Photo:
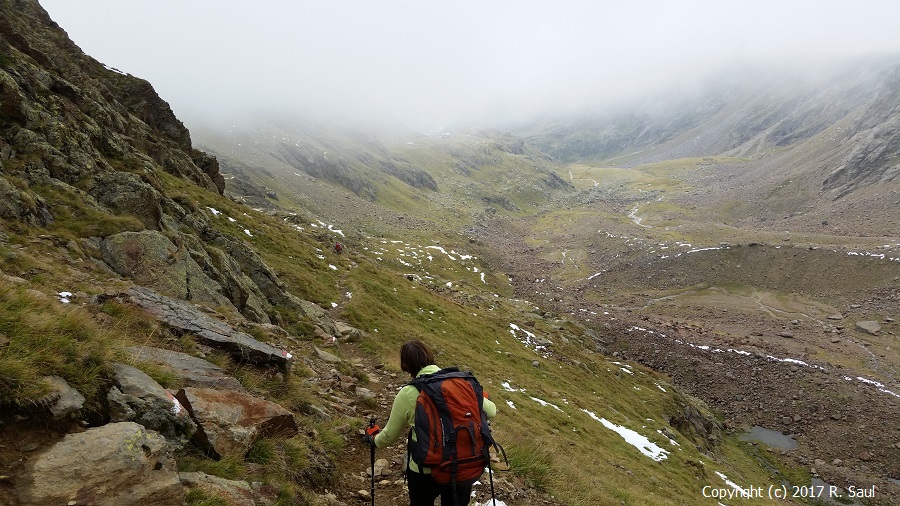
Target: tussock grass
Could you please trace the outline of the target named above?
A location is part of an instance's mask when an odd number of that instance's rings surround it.
[[[121,334],[100,327],[86,311],[73,305],[62,305],[56,299],[40,295],[0,280],[0,332],[9,342],[0,347],[0,399],[15,406],[26,407],[47,393],[47,387],[39,378],[50,375],[60,376],[86,397],[89,406],[96,406],[99,386],[108,373],[109,363],[119,356],[125,339]]]
[[[202,489],[195,488],[188,491],[185,496],[186,503],[190,506],[229,506],[229,502],[224,499],[215,495],[210,494]]]

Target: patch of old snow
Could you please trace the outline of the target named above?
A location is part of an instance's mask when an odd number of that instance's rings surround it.
[[[590,417],[604,425],[607,428],[619,434],[628,443],[635,447],[644,455],[649,457],[655,461],[661,461],[666,459],[669,451],[660,447],[635,431],[615,424],[603,418],[598,417],[595,413],[582,408],[583,412],[587,413]]]

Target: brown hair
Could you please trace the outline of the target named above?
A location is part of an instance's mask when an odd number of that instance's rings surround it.
[[[412,340],[407,342],[401,347],[400,356],[401,369],[414,377],[423,368],[428,365],[434,364],[435,361],[433,352],[427,345],[418,340]]]

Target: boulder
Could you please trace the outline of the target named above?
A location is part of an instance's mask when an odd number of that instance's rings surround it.
[[[351,326],[343,322],[335,321],[335,328],[342,338],[349,342],[355,342],[366,337],[367,336],[366,332],[357,328]]]
[[[149,376],[140,370],[128,365],[117,363],[113,365],[114,374],[113,378],[114,384],[107,395],[111,420],[115,422],[133,421],[140,424],[146,428],[160,433],[176,447],[180,447],[189,440],[196,430],[196,426],[178,400]]]
[[[342,361],[339,357],[335,355],[320,349],[318,347],[314,347],[318,357],[323,360],[330,363],[338,363]]]
[[[117,506],[127,504],[179,505],[184,503],[184,494],[178,476],[171,448],[163,437],[133,422],[111,423],[79,433],[66,435],[62,440],[29,461],[17,488],[22,506],[37,506],[75,504],[103,506]]]
[[[198,489],[210,496],[215,497],[230,506],[255,506],[254,492],[246,481],[229,480],[201,472],[183,472],[178,475],[186,493],[193,489]]]
[[[245,317],[252,321],[259,322],[269,322],[268,312],[272,307],[265,295],[250,277],[243,270],[240,264],[235,259],[219,248],[202,242],[195,236],[186,236],[185,243],[191,256],[205,272],[221,286],[224,294]]]
[[[328,336],[332,336],[336,338],[341,337],[341,335],[334,320],[331,319],[323,308],[312,302],[304,300],[300,300],[299,315],[304,319],[308,321],[315,326],[323,330]]]
[[[137,283],[177,298],[215,306],[233,307],[230,301],[222,293],[221,286],[207,276],[181,245],[176,245],[160,232],[152,230],[137,232],[124,232],[107,237],[101,242],[100,249],[103,259],[116,273]]]
[[[244,388],[237,379],[226,374],[223,369],[203,359],[175,351],[149,347],[130,347],[126,350],[133,355],[135,361],[142,362],[150,362],[164,367],[173,372],[181,381],[184,386],[188,386],[245,392]]]
[[[875,321],[857,321],[856,324],[856,329],[866,332],[871,335],[878,335],[881,329],[881,325]]]
[[[271,364],[279,366],[285,372],[289,370],[293,356],[285,350],[281,350],[260,342],[249,335],[239,331],[223,321],[210,317],[186,302],[161,295],[149,289],[141,287],[132,287],[127,294],[130,300],[174,329],[182,333],[187,332],[193,334],[198,341],[206,345],[224,350],[232,355],[237,361],[259,364]]]
[[[147,229],[159,229],[162,215],[162,210],[159,203],[161,196],[152,186],[145,182],[136,174],[119,171],[96,173],[88,191],[100,203],[108,207],[117,214],[129,214],[140,219]]]
[[[41,404],[47,405],[54,418],[58,420],[64,418],[69,415],[80,411],[85,403],[85,398],[82,394],[72,387],[62,378],[58,376],[48,376],[43,379],[50,385],[51,389],[50,393]]]
[[[189,411],[199,428],[193,437],[196,443],[216,457],[231,455],[243,456],[257,438],[277,435],[289,438],[298,433],[298,428],[293,414],[278,404],[253,397],[245,393],[188,387],[181,390],[175,396]]]

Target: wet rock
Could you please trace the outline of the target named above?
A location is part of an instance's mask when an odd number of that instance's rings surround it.
[[[215,497],[230,506],[252,506],[256,504],[253,491],[249,483],[242,481],[230,480],[200,472],[183,472],[178,475],[185,492],[195,489],[201,490],[209,496]]]
[[[297,434],[298,427],[292,413],[277,404],[234,391],[223,391],[188,387],[179,391],[175,396],[188,411],[199,427],[193,439],[201,447],[220,457],[228,455],[243,456],[257,438],[275,436],[290,437]]]
[[[244,388],[237,379],[228,375],[219,367],[203,359],[175,351],[149,347],[131,347],[127,348],[137,362],[150,362],[162,366],[171,371],[179,378],[184,386],[201,387],[245,392]]]
[[[113,365],[114,374],[113,378],[114,384],[107,395],[111,420],[115,422],[135,421],[146,428],[160,433],[178,449],[189,440],[196,430],[196,426],[178,400],[144,372],[131,366],[117,363]]]
[[[133,422],[111,423],[76,434],[69,434],[46,451],[33,458],[29,463],[18,488],[22,506],[43,506],[51,504],[66,504],[70,502],[103,506],[118,506],[124,504],[183,504],[184,497],[170,446],[162,436]]]

